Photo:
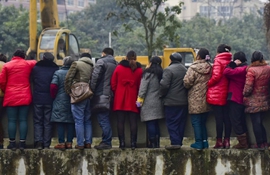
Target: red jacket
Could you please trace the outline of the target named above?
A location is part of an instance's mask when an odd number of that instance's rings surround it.
[[[137,68],[133,71],[131,69],[127,60],[122,60],[116,68],[112,76],[111,83],[111,87],[114,93],[114,98],[113,111],[120,111],[118,110],[125,111],[129,111],[137,113],[139,113],[139,111],[136,105],[136,102],[140,85],[140,83],[142,75],[142,70],[141,66],[138,62],[137,64]]]
[[[215,57],[212,71],[212,75],[209,81],[208,82],[207,101],[208,103],[213,105],[217,105],[221,106],[226,104],[227,99],[228,87],[228,80],[223,73],[223,72],[226,67],[230,62],[232,58],[232,54],[228,52],[224,52],[219,54]]]
[[[228,78],[229,82],[228,96],[228,100],[233,101],[239,104],[243,104],[243,91],[246,79],[246,75],[247,71],[246,70],[248,65],[245,63],[240,65],[235,68],[227,67],[224,71],[224,75]]]
[[[33,67],[35,66],[36,62],[35,60],[27,61],[20,57],[13,57],[11,61],[5,64],[0,75],[0,88],[5,92],[3,106],[19,106],[28,105],[32,102],[32,98],[30,82],[30,75]]]

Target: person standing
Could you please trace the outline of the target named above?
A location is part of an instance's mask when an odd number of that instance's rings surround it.
[[[137,101],[141,107],[140,115],[141,117],[141,121],[146,123],[147,130],[148,136],[150,143],[148,147],[153,148],[159,148],[160,132],[158,120],[164,118],[164,113],[162,101],[159,97],[159,84],[162,77],[163,71],[162,67],[161,66],[162,61],[160,57],[155,56],[150,59],[150,63],[149,67],[144,70],[141,82],[138,96]]]
[[[188,112],[188,107],[187,90],[183,84],[183,80],[187,70],[185,66],[182,63],[182,56],[178,53],[172,53],[170,56],[171,63],[170,63],[169,67],[165,68],[163,74],[162,78],[160,82],[160,97],[164,100],[165,116],[167,128],[170,136],[171,145],[164,147],[167,149],[180,149],[182,145],[182,141],[183,139]]]
[[[243,92],[244,98],[245,112],[250,114],[251,121],[253,126],[253,130],[256,140],[258,149],[262,150],[268,148],[267,141],[267,136],[265,128],[263,125],[263,113],[269,110],[270,100],[269,88],[270,78],[270,68],[265,61],[261,52],[257,51],[252,53],[251,64],[247,69],[246,79],[244,88]]]
[[[0,115],[1,115],[0,117],[2,120],[3,116],[3,110],[4,112],[3,104],[3,100],[4,94],[2,90],[0,88]],[[0,149],[3,149],[4,137],[4,132],[2,124],[2,121],[0,124]],[[3,54],[1,52],[0,57],[0,72],[1,72],[4,65],[7,61],[7,57]]]
[[[111,107],[111,103],[113,100],[113,93],[111,89],[111,78],[114,71],[117,65],[117,63],[113,56],[115,54],[114,53],[113,49],[109,48],[105,48],[104,50],[103,48],[102,56],[96,63],[92,74],[90,86],[94,94],[93,98],[92,99],[92,105],[91,107],[92,111],[97,117],[99,124],[102,129],[102,140],[100,144],[93,147],[99,150],[106,149],[111,149],[112,131],[110,123],[110,118],[109,118]]]
[[[75,132],[75,128],[73,116],[71,110],[70,96],[65,91],[64,84],[66,75],[70,67],[74,60],[74,58],[70,56],[63,58],[63,67],[61,67],[61,69],[56,71],[53,76],[50,87],[50,93],[52,98],[54,99],[53,104],[51,120],[51,122],[55,122],[56,124],[58,136],[58,141],[59,143],[53,148],[63,150],[68,149],[72,149],[72,145]],[[66,134],[66,138],[65,140],[65,136]]]
[[[246,79],[246,71],[248,64],[245,62],[247,61],[246,57],[244,53],[240,51],[234,54],[233,59],[224,70],[224,75],[228,78],[229,82],[228,96],[227,101],[228,99],[229,115],[232,125],[232,126],[237,136],[238,141],[237,145],[233,146],[233,148],[240,149],[247,149],[248,147],[247,129],[245,115],[245,107],[243,103],[243,91]]]
[[[3,106],[6,107],[7,114],[8,120],[8,128],[9,142],[8,149],[16,150],[16,140],[15,142],[17,127],[17,121],[19,118],[20,142],[19,146],[20,150],[25,150],[25,142],[27,134],[28,126],[27,122],[28,116],[29,107],[32,101],[32,96],[30,82],[30,78],[31,72],[36,63],[36,60],[25,60],[26,55],[24,50],[19,49],[14,52],[12,59],[9,62],[4,64],[2,71],[0,75],[0,88],[4,93],[4,99]]]
[[[136,61],[137,57],[135,52],[132,50],[127,53],[126,59],[121,61],[116,68],[112,76],[111,83],[111,87],[114,93],[114,98],[113,109],[117,114],[117,127],[120,146],[121,150],[125,148],[125,135],[124,131],[125,119],[127,118],[129,119],[131,136],[131,148],[134,149],[138,146],[136,145],[137,139],[137,122],[139,111],[136,105],[136,101],[140,85],[142,75],[142,71],[141,64]]]
[[[211,76],[212,67],[209,62],[210,60],[209,52],[206,48],[201,48],[198,52],[196,57],[196,61],[189,67],[186,74],[184,78],[184,86],[189,89],[188,94],[188,102],[189,114],[191,114],[191,122],[194,130],[195,138],[195,143],[191,144],[191,148],[197,149],[199,150],[204,149],[209,147],[207,139],[208,138],[207,134],[206,123],[208,114],[210,110],[210,105],[206,101],[207,84]]]
[[[53,62],[54,56],[49,52],[45,52],[43,55],[43,59],[36,64],[33,69],[31,75],[33,83],[33,94],[34,116],[34,135],[35,147],[40,150],[44,148],[49,148],[51,143],[52,131],[52,125],[50,121],[51,120],[52,104],[53,100],[50,94],[50,86],[51,82],[54,72],[60,68]]]
[[[228,87],[229,83],[227,78],[223,73],[226,67],[230,62],[232,60],[231,47],[225,44],[222,44],[218,46],[217,50],[217,54],[214,60],[214,62],[212,70],[212,75],[208,83],[207,98],[207,102],[212,105],[212,107],[214,114],[216,122],[216,134],[217,132],[216,143],[214,147],[214,148],[218,149],[223,148],[230,148],[231,123],[229,116],[227,114],[228,109],[227,106],[227,101]],[[223,142],[222,143],[223,127],[224,129],[223,124],[225,127],[225,134]]]
[[[92,126],[91,119],[90,102],[90,98],[87,98],[80,102],[71,104],[71,110],[74,118],[75,124],[76,135],[77,141],[77,145],[74,147],[77,149],[91,148],[92,140]],[[93,63],[91,59],[91,55],[88,53],[83,53],[78,61],[73,62],[66,76],[65,83],[65,91],[69,94],[71,94],[71,87],[73,83],[83,82],[88,83],[90,83],[90,79],[92,72],[93,67]]]

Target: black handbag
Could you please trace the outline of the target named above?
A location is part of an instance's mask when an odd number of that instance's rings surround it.
[[[82,101],[88,98],[91,98],[93,95],[93,93],[89,86],[89,83],[83,82],[78,82],[73,84],[72,84],[71,88],[71,92],[70,96],[71,98],[71,102],[72,104],[81,102]]]

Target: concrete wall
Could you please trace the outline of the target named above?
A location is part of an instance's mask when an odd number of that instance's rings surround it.
[[[36,150],[14,151],[6,150],[0,151],[0,174],[5,175],[91,175],[269,175],[270,159],[269,151],[262,152],[254,150],[217,150],[211,149],[202,151],[198,151],[189,149],[184,149],[176,151],[167,151],[164,149],[137,149],[133,151],[129,149],[124,151],[117,149],[102,151],[98,151],[94,149],[81,151],[77,150],[62,151],[50,149],[40,151]]]
[[[145,147],[147,138],[145,137],[147,136],[145,123],[140,122],[140,120],[138,117],[138,146],[141,147]],[[30,148],[32,144],[33,146],[34,141],[33,128],[33,118],[32,107],[29,114],[29,121],[28,119],[29,128],[28,126],[27,144]],[[215,126],[215,121],[214,117],[212,113],[209,114],[207,123],[208,135],[210,138],[215,139],[216,135]],[[97,137],[101,138],[102,132],[95,116],[92,116],[93,137]],[[191,127],[190,117],[188,117],[185,133],[185,137],[192,138],[194,137],[193,130],[192,125]],[[264,125],[266,129],[268,136],[268,140],[270,140],[269,138],[270,134],[270,115],[269,113],[265,113],[264,121]],[[117,120],[116,116],[112,114],[111,117],[111,123],[113,131],[113,137],[117,137]],[[249,133],[249,135],[251,143],[255,143],[255,141],[252,127],[249,116],[247,116],[247,121]],[[160,120],[161,136],[164,137],[169,137],[167,130],[166,123],[165,125],[165,120]],[[4,128],[5,133],[5,137],[8,138],[7,127],[7,118],[5,114],[4,113],[4,117],[2,119],[2,124]],[[129,123],[130,122],[126,121],[126,128],[125,126],[126,134],[126,142],[129,143]],[[54,137],[57,137],[57,133],[54,125]],[[233,131],[232,132],[232,137],[236,137]],[[17,138],[19,141],[18,132],[19,132],[17,129]]]

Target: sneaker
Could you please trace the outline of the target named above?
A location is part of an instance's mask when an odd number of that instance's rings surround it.
[[[181,145],[167,145],[169,146],[165,146],[165,149],[170,150],[176,150],[181,148]]]
[[[76,145],[75,148],[76,149],[83,150],[84,148],[84,146],[80,146]]]
[[[39,150],[42,150],[43,148],[43,143],[42,142],[38,142],[37,141],[36,146],[35,148]]]
[[[20,141],[19,148],[21,151],[25,149],[26,145],[25,141]]]
[[[91,143],[85,143],[84,146],[85,149],[91,149]]]
[[[11,149],[13,151],[17,150],[16,149],[16,142],[14,141],[10,141],[9,146],[8,144],[7,149]]]
[[[100,150],[111,149],[112,147],[112,146],[107,144],[103,142],[102,142],[98,145],[94,146],[95,149]]]
[[[65,150],[66,148],[66,147],[65,143],[61,143],[57,144],[55,147],[54,145],[54,149]]]

